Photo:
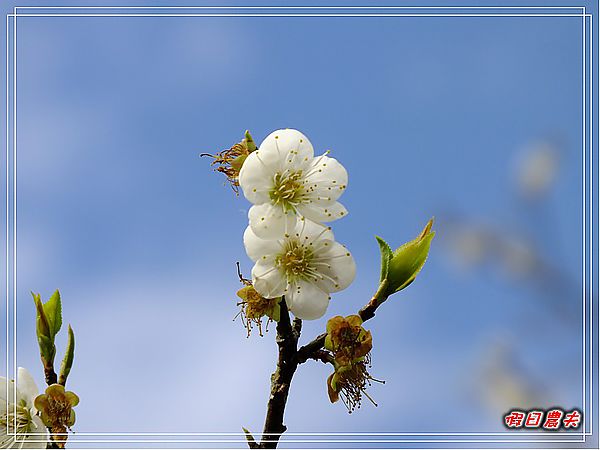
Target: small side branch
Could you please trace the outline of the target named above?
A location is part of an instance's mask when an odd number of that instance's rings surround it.
[[[259,449],[260,445],[258,444],[249,430],[243,427],[242,428],[245,434],[248,445],[250,449]]]
[[[299,348],[297,354],[297,359],[299,365],[305,362],[309,359],[322,360],[320,351],[321,352],[324,346],[327,333],[322,333],[307,344]],[[387,297],[383,297],[381,294],[385,288],[386,284],[382,283],[380,288],[367,304],[359,310],[358,314],[364,322],[374,317],[377,309],[386,301]]]

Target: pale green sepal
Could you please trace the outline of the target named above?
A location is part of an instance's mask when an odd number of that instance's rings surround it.
[[[247,158],[248,155],[241,155],[232,160],[230,164],[232,169],[236,170],[238,173],[243,165],[243,164]]]
[[[279,301],[278,301],[271,312],[266,315],[271,319],[276,322],[279,322],[280,318],[280,313],[281,309],[280,306]]]
[[[324,348],[330,351],[333,351],[334,349],[333,342],[332,342],[330,334],[327,334],[325,339]]]
[[[256,150],[258,148],[257,147],[249,131],[247,129],[245,132],[245,140],[247,148],[250,153]]]

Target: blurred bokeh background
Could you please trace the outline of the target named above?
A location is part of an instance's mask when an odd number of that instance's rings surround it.
[[[260,430],[276,353],[273,331],[248,338],[236,316],[237,260],[247,275],[251,267],[241,242],[249,203],[236,195],[198,154],[229,148],[248,128],[258,142],[276,128],[291,127],[304,131],[318,154],[328,149],[349,169],[349,188],[341,199],[351,214],[333,225],[336,238],[351,249],[359,267],[355,284],[333,297],[327,316],[353,313],[368,300],[376,287],[379,259],[375,233],[396,246],[414,237],[433,215],[437,232],[427,264],[415,284],[390,300],[368,327],[374,334],[372,375],[387,382],[370,390],[379,407],[367,403],[350,416],[342,404],[329,404],[325,381],[331,369],[320,363],[306,363],[296,375],[285,418],[289,431],[468,432],[504,431],[500,418],[510,407],[582,407],[582,138],[581,19],[555,17],[531,18],[56,18],[28,17],[18,22],[18,364],[29,368],[43,385],[34,331],[33,290],[46,298],[58,287],[63,295],[64,322],[72,324],[77,338],[76,361],[68,384],[81,396],[76,432],[160,431],[171,432]],[[305,342],[324,329],[326,319],[304,324]]]

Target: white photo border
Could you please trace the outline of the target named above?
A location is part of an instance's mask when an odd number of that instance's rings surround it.
[[[282,444],[369,444],[428,444],[569,443],[582,444],[593,435],[594,399],[593,395],[594,369],[594,328],[598,322],[596,306],[593,302],[594,274],[594,261],[598,254],[593,245],[600,243],[600,228],[595,242],[593,230],[600,223],[600,194],[597,205],[598,221],[594,222],[594,194],[598,181],[593,167],[594,155],[598,160],[598,170],[600,174],[600,152],[594,154],[594,132],[593,111],[599,104],[594,105],[593,86],[598,74],[594,74],[593,29],[594,15],[586,11],[586,6],[14,6],[12,14],[6,14],[6,234],[5,248],[6,264],[6,371],[12,366],[13,378],[17,379],[17,272],[17,18],[36,17],[573,17],[582,19],[582,138],[583,142],[582,183],[583,190],[582,203],[583,214],[582,229],[583,268],[582,279],[582,372],[583,376],[582,409],[584,421],[582,431],[564,432],[447,432],[415,433],[409,432],[387,433],[350,432],[346,433],[310,433],[286,432]],[[94,444],[237,444],[248,445],[243,432],[219,433],[204,432],[190,433],[96,433],[78,432],[69,436],[69,443]],[[87,436],[115,436],[124,439],[80,439]],[[172,439],[177,436],[188,437],[204,436],[206,439]],[[335,437],[330,439],[306,439],[312,436]],[[598,275],[600,281],[600,260],[596,259]],[[341,437],[361,437],[364,439],[338,439]],[[8,384],[5,402],[8,410]],[[521,439],[525,436],[534,436],[538,439]],[[17,434],[10,433],[18,444]],[[399,436],[412,438],[388,439]],[[46,442],[32,439],[27,442]],[[420,439],[429,435],[432,439]],[[506,439],[494,439],[499,435]],[[171,439],[156,439],[164,436]],[[600,51],[600,38],[597,42]]]

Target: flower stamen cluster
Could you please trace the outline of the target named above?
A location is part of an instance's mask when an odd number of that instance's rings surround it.
[[[22,400],[16,404],[11,406],[4,415],[0,416],[0,426],[5,427],[8,431],[8,433],[26,434],[33,431],[34,425],[32,421],[32,416],[31,412],[23,400]]]
[[[276,173],[273,178],[273,189],[269,194],[270,197],[274,204],[279,204],[287,211],[294,211],[295,207],[303,201],[303,192],[302,171],[290,171],[288,169],[283,173]]]
[[[311,249],[306,247],[295,239],[285,240],[283,252],[276,257],[276,265],[280,267],[288,276],[291,280],[297,277],[308,276],[315,271],[310,270],[310,264],[313,258],[313,255]]]
[[[374,406],[379,406],[366,391],[367,387],[371,386],[373,381],[383,383],[384,381],[377,380],[370,375],[368,371],[370,367],[370,354],[362,361],[346,366],[339,367],[334,373],[330,375],[327,381],[330,401],[334,403],[340,398],[350,414],[351,412],[361,407],[363,394]]]

